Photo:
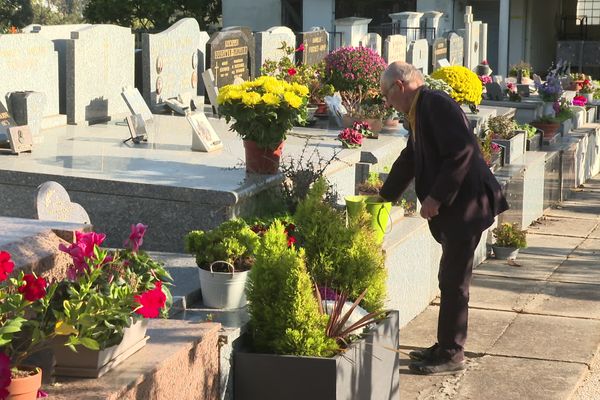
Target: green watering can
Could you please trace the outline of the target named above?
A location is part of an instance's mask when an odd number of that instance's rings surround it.
[[[376,240],[380,243],[382,242],[385,234],[391,232],[391,223],[389,231],[387,230],[389,221],[391,221],[391,212],[392,202],[381,202],[378,196],[360,196],[346,196],[345,198],[347,211],[349,218],[355,218],[361,213],[361,209],[365,208],[372,218],[371,224],[375,234]]]

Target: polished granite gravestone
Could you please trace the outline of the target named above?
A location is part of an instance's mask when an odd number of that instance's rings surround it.
[[[42,92],[28,91],[10,92],[7,101],[9,110],[18,125],[28,125],[34,138],[38,136],[41,128],[44,115],[48,103],[46,95]]]
[[[59,116],[59,56],[52,41],[37,34],[1,34],[0,39],[0,85],[0,97],[3,103],[10,92],[27,91],[34,91],[42,93],[46,96],[46,105],[41,109],[43,117],[48,121],[43,125],[56,126],[65,123],[65,118]]]
[[[165,100],[185,94],[192,96],[198,96],[199,78],[205,69],[205,50],[209,35],[205,32],[201,32],[197,21],[193,18],[183,18],[164,31],[156,34],[142,34],[142,44],[143,96],[152,111],[165,110]]]
[[[396,61],[406,61],[406,53],[407,47],[406,36],[396,34],[387,36],[383,44],[383,54],[382,56],[387,63],[390,64]]]
[[[283,47],[284,43],[286,47],[294,47],[296,43],[296,36],[290,28],[282,26],[275,26],[277,27],[272,27],[265,31],[257,32],[254,35],[255,40],[256,62],[255,68],[256,76],[260,75],[260,69],[266,61],[273,61],[277,62],[285,57],[287,57],[293,65],[296,56],[293,53],[288,55]]]
[[[443,59],[448,59],[448,53],[447,40],[443,37],[438,38],[434,39],[431,48],[431,58],[430,56],[431,64],[431,71],[438,69],[438,63]]]
[[[44,131],[45,140],[30,156],[0,156],[0,201],[3,205],[1,213],[6,216],[33,218],[35,213],[34,194],[38,185],[49,180],[56,181],[66,188],[73,202],[81,204],[89,214],[92,222],[98,230],[107,234],[109,246],[121,246],[130,224],[141,222],[150,226],[143,243],[148,250],[183,251],[183,236],[192,229],[210,229],[227,220],[239,215],[247,215],[266,207],[260,193],[277,184],[283,176],[247,175],[243,166],[244,154],[243,144],[235,132],[230,132],[224,120],[209,118],[224,144],[223,150],[207,153],[191,152],[192,130],[185,118],[161,115],[155,115],[155,120],[148,132],[148,143],[135,145],[123,142],[129,135],[127,126],[121,122],[88,126],[68,126]],[[339,160],[333,162],[326,171],[326,176],[337,185],[341,196],[354,193],[355,165],[360,160],[361,150],[342,149],[338,141],[319,130],[308,130],[297,136],[289,135],[284,147],[283,158],[299,157],[308,139],[308,151],[318,150],[324,159],[329,159],[337,150]]]
[[[66,41],[66,107],[68,124],[87,124],[100,123],[123,114],[128,113],[128,109],[120,94],[123,87],[134,86],[134,37],[130,29],[114,25],[92,25],[71,33],[70,39]]]
[[[329,52],[329,36],[326,30],[320,29],[314,29],[311,31],[298,33],[297,38],[298,49],[301,43],[303,45],[305,50],[297,52],[296,58],[296,62],[300,62],[307,65],[313,65],[322,61]]]
[[[250,76],[249,65],[250,42],[246,34],[240,30],[224,30],[213,34],[207,44],[207,65],[213,72],[215,79],[216,86],[219,88],[229,84],[233,84],[236,78],[240,78],[247,81]],[[249,38],[253,41],[255,39]]]
[[[448,59],[451,65],[458,65],[462,66],[464,61],[464,39],[459,35],[453,32],[447,33],[448,49]]]

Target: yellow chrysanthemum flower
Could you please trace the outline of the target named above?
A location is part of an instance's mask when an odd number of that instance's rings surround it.
[[[246,105],[247,106],[251,107],[261,102],[261,96],[259,93],[253,92],[245,92],[247,93],[242,93],[241,100],[242,98],[242,103]]]
[[[292,85],[293,91],[300,96],[304,97],[308,95],[309,91],[309,89],[304,85],[294,82]]]
[[[262,97],[262,101],[267,105],[276,106],[280,104],[280,100],[281,100],[280,96],[272,93],[265,93]]]
[[[459,103],[471,103],[477,105],[481,103],[482,90],[482,86],[481,82],[475,73],[462,66],[452,66],[448,67],[443,67],[435,71],[431,74],[431,78],[444,80],[453,89],[450,94],[453,99]]]
[[[295,94],[295,93],[289,91],[284,93],[284,98],[287,103],[293,108],[299,108],[302,104],[302,98]]]
[[[280,82],[276,80],[268,80],[264,82],[263,87],[266,92],[278,95],[282,95],[285,92],[284,85]]]

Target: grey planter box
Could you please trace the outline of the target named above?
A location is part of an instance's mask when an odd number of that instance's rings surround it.
[[[504,148],[504,164],[511,164],[525,153],[526,145],[525,132],[519,130],[517,134],[510,139],[493,139],[493,143],[494,142]]]
[[[387,319],[380,323],[362,339],[355,342],[341,355],[330,358],[291,356],[238,352],[234,354],[234,400],[348,400],[357,399],[386,400],[399,398],[399,354],[394,351],[399,346],[399,311],[390,311]]]
[[[561,121],[560,133],[561,131],[561,136],[563,136],[567,134],[571,131],[573,127],[573,123],[571,119],[569,119],[562,122]]]
[[[590,107],[586,109],[587,115],[587,123],[591,123],[595,122],[596,118],[596,107]]]
[[[542,149],[543,136],[541,132],[538,130],[536,134],[530,138],[529,137],[526,141],[526,150],[529,151],[538,151]]]

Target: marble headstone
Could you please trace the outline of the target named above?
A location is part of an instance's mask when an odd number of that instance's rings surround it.
[[[313,65],[322,61],[329,52],[328,33],[322,29],[314,29],[316,30],[299,33],[297,36],[297,45],[303,44],[304,50],[297,53],[296,61],[308,65]]]
[[[209,35],[205,32],[201,32],[197,21],[193,18],[185,18],[178,21],[166,30],[156,34],[142,34],[142,44],[143,96],[152,111],[161,110],[165,108],[164,102],[168,99],[186,93],[194,96],[198,95],[199,77],[205,68],[205,47]]]
[[[43,93],[46,97],[46,104],[43,110],[43,116],[59,115],[59,81],[58,54],[55,50],[53,42],[44,37],[37,34],[1,34],[0,39],[0,98],[5,100],[7,93],[21,91],[34,91]]]
[[[24,91],[26,92],[13,92],[9,94],[7,102],[9,111],[18,125],[25,125],[29,126],[30,132],[34,137],[39,135],[40,130],[44,113],[47,103],[47,99],[45,94],[40,92]]]
[[[448,55],[447,40],[442,37],[434,39],[431,48],[431,63],[433,70],[437,69],[439,61],[443,59],[447,59]]]
[[[451,65],[463,65],[464,59],[464,38],[454,32],[450,32],[447,37],[448,43],[448,60]]]
[[[36,203],[37,219],[44,220],[90,224],[90,219],[86,211],[81,205],[72,202],[69,195],[63,186],[56,182],[48,181],[38,187],[36,197]]]
[[[406,61],[406,52],[407,48],[406,43],[406,36],[402,35],[395,34],[387,36],[383,44],[383,57],[385,61],[389,64],[396,61]]]
[[[114,116],[122,116],[129,113],[128,108],[121,96],[122,87],[134,86],[134,36],[130,29],[113,25],[92,25],[71,33],[71,38],[66,43],[66,95],[67,119],[69,124],[90,124],[108,121]]]
[[[282,47],[284,42],[287,47],[294,47],[296,44],[296,36],[290,28],[281,26],[269,28],[267,31],[258,32],[254,34],[255,41],[256,61],[255,69],[256,73],[256,76],[260,75],[260,69],[267,60],[274,61],[278,61],[284,57],[288,57],[293,64],[295,60],[294,54],[287,55]]]
[[[239,30],[223,30],[213,34],[207,44],[207,64],[213,72],[216,86],[219,88],[233,83],[236,76],[247,81],[250,76],[250,72],[248,68],[249,50],[249,45],[246,34]]]
[[[411,43],[407,52],[407,61],[423,72],[423,74],[429,74],[429,62],[428,58],[429,54],[429,45],[427,39],[419,39]]]
[[[121,94],[130,111],[132,115],[141,114],[144,121],[153,121],[153,115],[147,104],[139,92],[137,88],[128,87],[124,88]]]
[[[366,47],[374,51],[381,56],[382,52],[382,40],[381,36],[377,33],[374,33],[370,32],[372,33],[367,33],[361,40],[363,47]]]
[[[240,32],[248,46],[248,62],[247,66],[249,73],[248,71],[250,77],[255,77],[257,72],[254,70],[255,66],[256,51],[255,46],[255,41],[253,36],[253,32],[251,28],[247,26],[231,26],[231,27],[222,28],[221,32],[227,32],[231,31]],[[210,66],[207,61],[207,68]]]
[[[490,100],[499,101],[503,100],[504,96],[503,93],[502,88],[499,83],[491,82],[493,83],[488,83],[485,85],[486,89],[487,97]]]
[[[203,72],[202,77],[203,83],[205,87],[206,92],[206,96],[207,96],[212,106],[215,113],[218,113],[218,104],[217,100],[218,92],[218,88],[215,83],[214,76],[210,68]]]

